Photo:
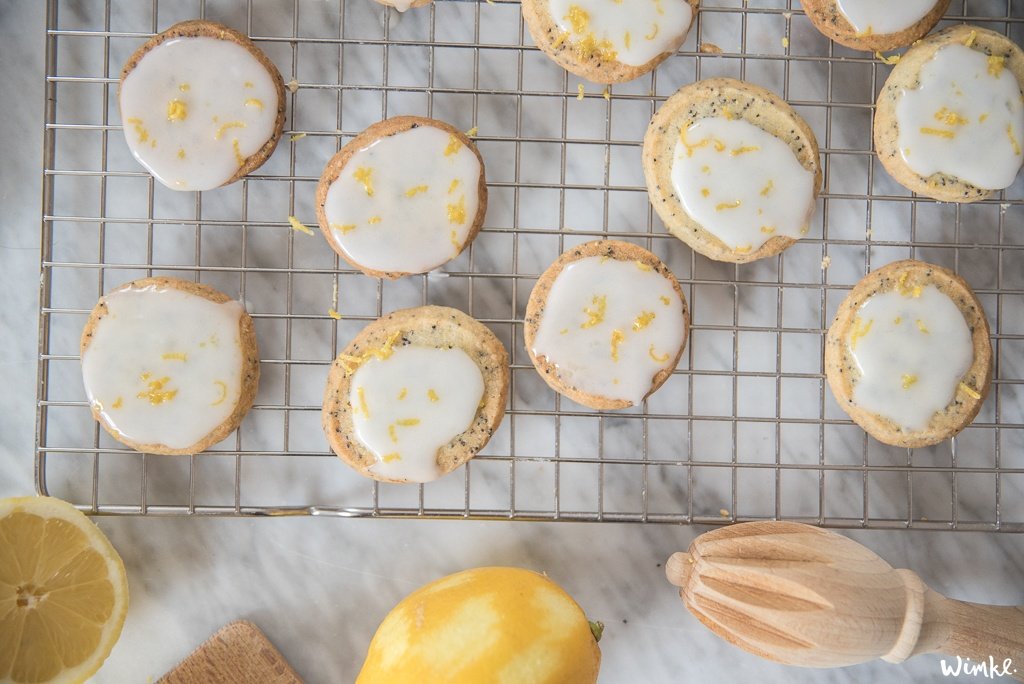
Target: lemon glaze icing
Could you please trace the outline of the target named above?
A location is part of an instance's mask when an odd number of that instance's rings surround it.
[[[853,382],[852,401],[863,409],[891,420],[906,431],[924,430],[934,414],[944,409],[954,398],[964,375],[973,364],[973,345],[969,327],[955,303],[932,284],[910,290],[886,292],[869,297],[857,312],[848,342],[850,352],[856,363],[859,375]]]
[[[457,348],[446,349],[411,345],[395,348],[383,357],[376,356],[361,364],[351,378],[350,395],[354,430],[357,438],[378,460],[370,469],[374,473],[395,480],[422,483],[437,479],[442,474],[437,463],[437,451],[472,425],[484,394],[484,378],[479,368],[466,352]]]
[[[743,119],[714,117],[702,119],[683,128],[676,144],[671,172],[674,189],[687,214],[731,249],[741,252],[755,251],[770,239],[779,235],[798,238],[806,232],[815,206],[814,191],[814,174],[803,167],[787,143]]]
[[[460,252],[473,226],[479,204],[479,186],[482,170],[479,158],[453,134],[429,125],[419,126],[378,139],[353,154],[327,190],[324,210],[334,242],[353,261],[372,270],[387,272],[422,273],[444,264]]]
[[[134,157],[161,183],[174,190],[208,190],[222,185],[234,176],[247,158],[259,151],[274,134],[279,102],[275,80],[265,67],[245,48],[231,41],[205,37],[183,37],[165,41],[146,53],[124,79],[119,92],[120,110],[127,144]]]
[[[563,32],[561,42],[566,42],[584,59],[597,55],[606,60],[614,60],[630,66],[641,66],[663,53],[676,51],[684,41],[692,19],[692,7],[684,0],[550,0],[549,9],[552,19]]]
[[[682,303],[671,282],[646,264],[595,256],[572,261],[557,275],[548,294],[532,348],[535,357],[546,357],[565,384],[592,395],[639,404],[650,391],[653,378],[661,371],[674,368],[677,355],[685,339],[685,322]]]
[[[231,416],[241,395],[243,362],[239,324],[243,306],[235,300],[219,303],[177,289],[150,285],[119,290],[104,297],[108,313],[97,322],[90,342],[82,357],[83,382],[90,404],[100,412],[108,426],[135,443],[160,444],[173,449],[184,449],[198,442]]]
[[[960,44],[951,44],[941,48],[920,68],[919,87],[902,91],[897,95],[896,112],[899,151],[905,163],[916,173],[923,177],[942,172],[981,188],[994,190],[1006,188],[1013,183],[1024,159],[1021,148],[1024,143],[1024,108],[1019,83],[1012,72],[1005,68],[1002,57],[990,56]]]
[[[912,27],[923,19],[935,8],[936,0],[837,0],[836,4],[839,10],[859,35],[881,35],[898,33]]]

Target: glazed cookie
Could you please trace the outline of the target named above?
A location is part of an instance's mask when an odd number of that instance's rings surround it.
[[[1004,36],[984,29],[961,25],[932,34],[907,51],[892,71],[878,97],[874,123],[874,144],[882,165],[901,184],[914,192],[938,200],[965,203],[984,199],[1013,183],[1024,160],[1024,106],[1020,87],[1024,81],[1024,51]]]
[[[236,181],[262,165],[274,151],[282,133],[285,116],[284,83],[275,65],[244,35],[214,22],[194,20],[181,22],[150,39],[131,56],[121,71],[118,95],[126,142],[134,157],[161,183],[174,190],[208,190]]]
[[[816,137],[808,125],[789,105],[769,91],[748,83],[726,78],[714,78],[687,85],[670,97],[654,116],[643,140],[643,166],[651,203],[669,231],[699,253],[719,261],[745,263],[780,253],[807,232],[822,180]]]
[[[637,405],[662,385],[675,368],[686,344],[690,317],[680,285],[666,266],[652,252],[625,242],[606,240],[590,242],[566,251],[544,272],[529,297],[524,326],[526,348],[537,370],[552,389],[581,404],[596,409],[619,409]]]
[[[825,360],[826,377],[839,404],[859,426],[881,442],[899,447],[918,447],[936,444],[959,433],[978,413],[989,390],[992,374],[992,350],[986,317],[977,298],[963,280],[945,268],[918,261],[908,260],[893,263],[870,273],[856,285],[840,307],[826,337]]]
[[[522,0],[522,13],[534,41],[550,58],[569,72],[597,83],[617,83],[631,80],[649,72],[679,49],[685,40],[700,0],[629,0],[614,2],[606,0]]]
[[[428,482],[447,474],[476,455],[488,442],[504,415],[510,374],[507,351],[487,327],[458,310],[439,306],[425,306],[393,312],[366,326],[336,359],[329,372],[322,408],[322,424],[330,446],[339,457],[362,475],[385,482]]]
[[[402,115],[376,123],[349,142],[328,163],[317,186],[316,207],[319,226],[332,248],[351,265],[374,277],[394,278],[433,270],[459,255],[480,231],[486,210],[487,193],[483,161],[476,147],[467,136],[445,122]]]
[[[831,0],[801,0],[802,7],[813,24],[822,34],[840,44],[853,49],[869,51],[885,51],[909,45],[927,34],[939,21],[949,6],[949,0]]]
[[[259,379],[259,363],[253,322],[240,302],[206,285],[167,277],[152,277],[130,282],[103,296],[92,311],[81,337],[81,356],[84,385],[94,418],[117,440],[139,451],[163,454],[195,454],[208,448],[236,429],[253,403]]]

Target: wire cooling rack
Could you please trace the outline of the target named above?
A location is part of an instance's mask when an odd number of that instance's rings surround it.
[[[709,523],[785,518],[838,527],[1024,531],[1024,202],[1021,181],[997,199],[968,206],[944,205],[909,195],[882,170],[870,150],[872,103],[890,68],[872,56],[835,46],[814,31],[795,0],[706,0],[684,48],[649,76],[607,89],[569,76],[534,47],[520,20],[519,3],[442,1],[400,16],[368,0],[160,1],[48,0],[37,471],[38,491],[60,496],[95,514],[284,515]],[[331,455],[319,427],[320,397],[330,361],[361,327],[386,311],[427,303],[458,306],[487,324],[512,352],[512,386],[507,417],[486,450],[457,472],[426,486],[377,484],[356,474]],[[810,234],[779,257],[740,267],[708,261],[666,233],[649,206],[641,172],[640,143],[652,112],[677,88],[698,78],[724,75],[747,79],[781,93],[813,126],[821,147],[826,186]],[[263,373],[256,404],[237,433],[211,450],[188,458],[138,454],[111,440],[91,419],[80,378],[77,337],[98,295],[130,279],[164,273],[207,283],[244,300],[256,323]],[[992,392],[976,422],[955,439],[929,449],[894,449],[871,440],[840,411],[826,386],[822,370],[823,336],[836,307],[856,281],[872,268],[909,256],[953,267],[974,286],[991,321],[997,371]],[[120,65],[141,42],[172,23],[195,16],[221,21],[248,33],[274,60],[288,84],[288,133],[267,165],[237,184],[203,194],[167,192],[136,165],[125,147],[115,96]],[[289,214],[314,225],[313,190],[325,162],[339,147],[373,121],[399,113],[432,116],[477,132],[492,198],[483,231],[469,250],[438,272],[388,283],[371,279],[345,267],[322,240],[289,229]],[[567,247],[602,236],[634,241],[656,252],[680,278],[693,312],[692,337],[682,363],[659,393],[630,411],[599,413],[554,395],[537,376],[522,345],[522,315],[536,276]],[[945,23],[967,21],[1024,39],[1019,1],[954,1]]]

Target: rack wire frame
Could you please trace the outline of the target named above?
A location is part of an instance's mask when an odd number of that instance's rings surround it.
[[[546,64],[519,20],[517,1],[441,1],[401,18],[420,31],[403,34],[390,9],[373,24],[355,0],[338,0],[333,36],[309,29],[310,2],[277,3],[292,20],[282,36],[261,27],[262,2],[136,3],[149,24],[123,31],[113,24],[128,2],[48,0],[36,468],[38,493],[62,496],[92,515],[319,516],[721,524],[745,520],[792,518],[823,526],[1024,532],[1023,364],[1017,362],[1024,335],[1023,241],[1012,230],[1024,215],[1020,185],[971,207],[942,205],[908,194],[884,175],[866,138],[850,141],[843,128],[851,117],[868,122],[888,66],[867,54],[850,52],[816,36],[794,0],[705,0],[678,62],[675,84],[666,66],[633,83],[604,90],[559,71],[555,88],[535,77]],[[620,159],[638,160],[644,126],[616,126],[628,106],[648,117],[683,82],[721,73],[757,80],[775,68],[780,94],[811,121],[821,145],[825,182],[815,231],[786,253],[756,266],[709,263],[669,236],[649,207],[643,182],[615,171]],[[319,376],[358,328],[408,299],[459,306],[491,327],[511,348],[512,384],[505,422],[489,447],[461,470],[427,486],[379,484],[352,474],[322,445],[306,440],[318,424],[319,402],[300,396],[304,379]],[[78,378],[77,334],[97,296],[120,282],[152,274],[171,274],[215,284],[245,300],[257,326],[283,333],[283,345],[262,346],[264,383],[270,375],[279,397],[262,392],[240,431],[209,452],[183,457],[139,454],[110,440],[92,420]],[[932,449],[894,450],[869,439],[834,406],[820,363],[831,313],[859,277],[879,265],[905,257],[924,258],[953,267],[974,285],[991,321],[996,373],[986,409],[962,435]],[[468,117],[488,164],[490,193],[508,200],[497,218],[492,207],[478,242],[442,272],[406,279],[404,292],[362,276],[334,257],[311,266],[307,238],[290,230],[286,215],[301,214],[319,173],[302,160],[307,139],[325,144],[328,157],[379,113],[360,104],[379,97],[381,118],[398,113]],[[270,164],[239,182],[233,213],[197,192],[186,217],[161,216],[161,190],[147,173],[118,163],[121,128],[116,105],[118,50],[129,50],[168,25],[177,10],[235,25],[271,54],[289,83],[289,130]],[[604,237],[632,240],[660,254],[675,271],[694,310],[687,355],[666,386],[677,385],[671,401],[653,397],[634,410],[614,414],[591,411],[549,392],[536,377],[521,342],[524,301],[544,265],[533,253],[536,243],[552,247],[548,260],[577,242]],[[946,21],[977,23],[1022,40],[1024,19],[1014,0],[953,3]],[[336,103],[335,128],[304,126],[296,104],[310,92]],[[346,79],[345,64],[360,49],[380,56],[379,73],[364,84]],[[586,150],[596,150],[605,163],[597,180],[578,181],[571,162]],[[249,208],[272,187],[287,189],[287,213],[265,215]],[[327,316],[329,290],[318,289],[319,311],[303,300],[309,278],[331,283],[341,322]],[[596,197],[600,217],[583,230],[571,227],[580,204],[574,192]],[[537,181],[529,171],[536,148],[555,154],[557,178]],[[488,131],[483,102],[500,97],[513,130]],[[575,107],[598,109],[604,131],[574,135]],[[90,71],[63,73],[82,43],[102,45]],[[400,75],[395,55],[403,49],[428,61],[417,82]],[[98,122],[60,104],[84,91],[100,99]],[[541,191],[557,193],[557,224],[531,219]],[[310,53],[336,54],[339,65],[309,79],[303,76]],[[533,132],[530,111],[537,101],[558,130],[546,136]],[[452,54],[473,69],[452,86],[440,70]],[[232,244],[238,263],[208,263],[213,239]],[[283,311],[260,300],[254,281],[285,292]],[[166,228],[193,235],[186,259],[161,234]],[[480,81],[494,61],[512,72],[504,88]],[[868,229],[859,236],[836,227],[852,206]],[[310,324],[329,331],[318,354],[304,351]],[[871,90],[850,98],[842,79],[855,73]],[[497,173],[488,151],[511,150],[508,168]],[[496,265],[479,244],[490,238],[508,260]],[[882,232],[878,218],[891,210],[908,219]],[[143,203],[133,211],[112,210],[128,194]],[[142,243],[137,253],[120,254],[126,235]],[[824,88],[824,97],[803,96],[814,77]],[[266,243],[284,262],[252,256]],[[722,357],[709,361],[703,350],[720,342]],[[83,135],[94,142],[99,154],[81,153]],[[754,368],[746,360],[751,349],[765,358]],[[622,220],[639,201],[640,220]],[[715,410],[701,409],[707,396],[722,405]],[[451,17],[466,34],[450,36]],[[86,239],[96,248],[68,252]],[[821,265],[808,276],[807,260]]]

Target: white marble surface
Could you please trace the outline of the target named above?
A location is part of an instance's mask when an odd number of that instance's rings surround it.
[[[143,682],[159,676],[222,624],[239,617],[255,620],[308,682],[351,682],[378,621],[401,596],[436,576],[478,565],[509,564],[544,570],[565,587],[593,618],[606,622],[601,682],[746,681],[782,682],[941,681],[937,657],[921,656],[899,667],[878,663],[832,671],[803,671],[763,661],[722,643],[683,610],[660,567],[671,552],[685,548],[701,528],[653,525],[355,520],[332,518],[235,519],[126,517],[97,519],[126,560],[133,601],[121,640],[95,682]],[[5,82],[17,98],[5,98],[0,180],[3,214],[0,235],[0,285],[7,296],[0,313],[0,337],[8,344],[0,369],[8,390],[0,395],[0,497],[32,493],[42,92],[42,3],[31,0],[0,0],[0,38]],[[980,602],[1024,604],[1024,540],[1015,535],[906,531],[860,531],[850,534],[897,566],[914,568],[935,589],[955,597]],[[319,496],[331,501],[369,494],[357,479],[324,486],[314,482],[330,469],[280,470],[281,482],[246,482],[247,492],[275,503],[288,486],[300,501]],[[520,227],[602,226],[586,197],[567,196],[564,217],[537,192],[534,203],[520,203]],[[294,443],[268,448],[281,429],[254,419],[246,428],[259,448],[323,451],[318,434],[296,418]],[[733,271],[690,260],[687,249],[665,240],[657,241],[681,276],[727,280]],[[711,327],[694,334],[691,369],[732,368],[731,347],[717,351]],[[150,503],[181,501],[181,466],[149,462],[150,475],[160,483],[149,493]],[[693,289],[695,319],[712,327],[719,304],[731,315],[733,300],[721,285]],[[274,160],[264,172],[314,177],[337,143],[332,136],[327,145],[311,145],[294,171]],[[571,167],[575,183],[637,184],[635,170],[614,165],[607,180],[583,157]],[[520,247],[518,271],[537,274],[557,253],[557,240],[538,235],[535,250]],[[545,426],[522,420],[516,433],[518,453],[542,455],[552,442]],[[821,260],[821,241],[786,259],[787,279],[820,278],[806,263]],[[556,69],[529,57],[533,88],[575,91]],[[729,486],[708,482],[694,496],[697,511],[711,514],[728,501]],[[139,246],[112,224],[107,261],[133,262]],[[475,251],[476,270],[509,270],[498,231],[493,246]],[[203,245],[203,263],[239,263],[228,234]],[[126,464],[123,486],[104,480],[104,497],[135,504],[137,472]],[[523,369],[517,396],[519,408],[543,408],[551,403]],[[321,315],[327,305],[321,289],[296,287],[294,311]],[[818,514],[813,489],[788,490],[784,509],[793,515]],[[157,216],[191,216],[195,201],[162,193],[155,198]],[[773,491],[741,489],[739,514],[754,514],[775,503]],[[948,501],[948,486],[915,482],[916,516],[929,513],[929,498]],[[203,218],[233,218],[231,190],[204,197]],[[68,418],[50,438],[89,446],[92,429]],[[627,422],[604,432],[606,454],[626,453],[633,443]],[[420,282],[385,289],[384,307],[419,302]],[[81,293],[68,283],[60,306],[90,308],[97,289],[94,276]],[[194,244],[176,245],[170,240],[158,245],[163,263],[192,263]],[[293,358],[323,358],[337,340],[318,332],[309,347],[291,348]],[[252,279],[245,297],[272,311],[277,285]],[[345,131],[371,123],[381,112],[355,103],[346,105]],[[482,466],[473,491],[501,500],[503,479]],[[332,78],[337,65],[325,57],[307,59],[302,81]],[[776,352],[752,343],[741,355],[747,371],[774,362]],[[844,262],[838,246],[832,283],[852,284],[864,262]],[[562,505],[587,506],[587,487],[572,480],[566,468]],[[466,293],[442,279],[431,284],[431,301],[466,302]],[[274,263],[276,244],[262,244],[250,228],[251,264]],[[488,227],[510,226],[511,204],[497,192]],[[838,510],[861,505],[859,488],[846,486],[829,493]],[[96,193],[66,193],[58,199],[58,211],[81,211]],[[1018,494],[1007,481],[1003,493],[1004,519],[1021,521]],[[208,13],[238,25],[238,3],[208,2]],[[735,51],[735,33],[711,23],[705,39]],[[627,199],[613,204],[608,220],[630,226],[636,219]],[[857,230],[857,219],[837,211],[829,228],[833,236]],[[160,28],[196,10],[163,1]],[[423,103],[396,90],[389,111],[421,111]],[[129,183],[107,209],[136,212]],[[96,3],[60,3],[71,20],[92,13]],[[325,128],[312,112],[289,120],[295,130]],[[874,490],[876,499],[897,510],[904,491]],[[351,278],[352,301],[377,297],[359,278]],[[268,373],[262,400],[270,406],[282,380]],[[71,495],[89,488],[71,472],[59,484]],[[604,138],[605,129],[584,130],[595,118],[579,117],[577,136]],[[323,265],[322,254],[299,243],[296,258]],[[78,243],[74,235],[61,234],[62,259],[70,260]],[[757,266],[744,273],[748,278],[774,280],[773,266]],[[748,39],[766,52],[778,43],[776,32]],[[754,296],[739,302],[741,321],[758,314]],[[487,168],[491,181],[512,180],[499,160]],[[728,398],[723,406],[700,405],[695,413],[732,415]],[[569,444],[584,449],[594,437],[567,430]],[[409,495],[382,493],[382,504],[409,505]],[[861,436],[853,435],[834,443],[856,449],[859,463]],[[968,498],[967,514],[984,518],[988,509]],[[549,120],[538,109],[525,125],[543,128]],[[503,122],[497,117],[478,124],[498,136]],[[114,151],[110,169],[136,170]],[[67,160],[68,169],[94,158],[83,142],[82,158]],[[268,343],[263,357],[280,359],[286,350]],[[355,59],[345,81],[360,82],[360,61]],[[78,398],[71,364],[66,400]],[[480,78],[502,79],[483,59]],[[536,182],[558,182],[538,163]],[[434,105],[459,120],[457,103]],[[289,406],[314,403],[293,390]],[[502,145],[493,143],[488,159],[503,160]],[[480,307],[508,295],[499,286]],[[625,494],[609,485],[607,506]],[[801,453],[795,444],[783,454],[799,463]],[[525,498],[518,505],[542,507],[550,502]],[[820,313],[811,312],[806,322],[791,325],[819,325]],[[122,30],[141,30],[126,13]],[[832,190],[841,193],[845,177],[837,173]],[[280,212],[269,196],[262,214]],[[843,130],[834,130],[832,146],[842,146]],[[118,56],[139,41],[119,41]],[[114,270],[110,283],[133,276]],[[373,315],[372,305],[350,315]],[[293,212],[307,219],[309,204]],[[604,107],[601,98],[582,105]],[[815,500],[810,512],[799,502]],[[613,138],[637,133],[612,131]],[[317,1],[303,6],[337,6]]]

